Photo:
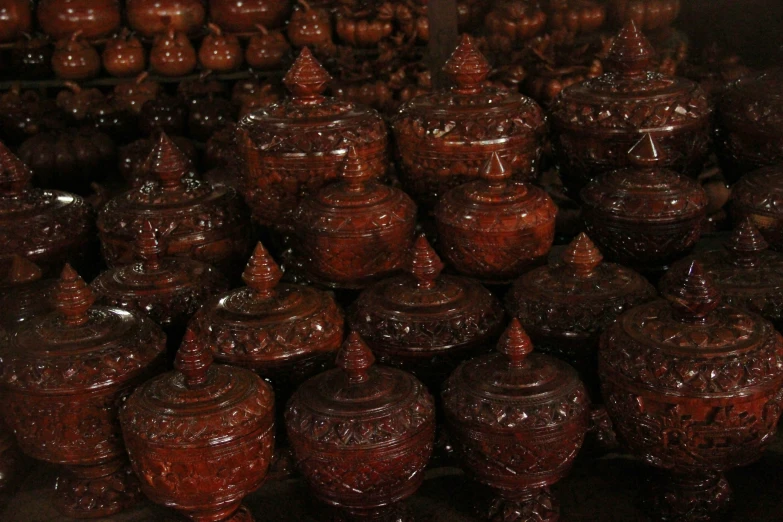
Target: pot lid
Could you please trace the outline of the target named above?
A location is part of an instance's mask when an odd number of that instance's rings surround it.
[[[683,78],[669,76],[653,71],[652,61],[655,55],[654,49],[632,21],[628,21],[616,37],[604,62],[605,73],[593,79],[589,79],[564,89],[552,104],[551,114],[556,126],[564,126],[606,130],[627,129],[648,131],[676,126],[695,124],[701,125],[711,115],[711,108],[706,95],[698,84]]]
[[[262,244],[258,243],[241,277],[248,286],[232,290],[205,303],[192,322],[199,336],[208,338],[208,343],[219,356],[232,356],[249,360],[274,358],[278,360],[292,358],[317,351],[335,351],[343,337],[343,315],[333,298],[327,293],[308,286],[280,283],[283,273],[277,264]]]
[[[522,324],[552,331],[574,331],[595,332],[613,320],[618,311],[654,298],[656,294],[655,288],[642,276],[633,270],[614,263],[604,262],[602,254],[586,234],[580,233],[563,252],[560,261],[551,260],[549,266],[539,267],[521,276],[513,285],[506,299],[508,311],[520,319]]]
[[[733,205],[756,212],[773,216],[783,215],[783,169],[779,166],[769,166],[749,173],[742,177],[732,188],[731,200]]]
[[[424,235],[419,235],[413,247],[408,274],[380,281],[362,292],[351,311],[351,324],[373,347],[377,343],[399,346],[414,350],[418,347],[428,350],[453,346],[475,341],[485,336],[499,333],[504,314],[501,304],[487,289],[472,279],[440,274],[444,266]]]
[[[722,94],[717,103],[718,113],[721,119],[727,119],[746,123],[754,126],[756,131],[774,132],[778,134],[783,133],[783,86],[783,68],[777,67],[759,74],[739,79],[728,86]]]
[[[446,63],[443,69],[453,83],[452,88],[419,95],[404,105],[393,119],[393,124],[397,132],[412,134],[418,138],[434,139],[452,142],[501,140],[512,136],[544,132],[545,128],[544,112],[535,101],[510,90],[487,85],[487,78],[493,68],[477,48],[469,35],[463,34],[459,44]]]
[[[432,397],[415,377],[403,371],[375,364],[375,358],[368,347],[356,332],[351,332],[337,356],[337,368],[320,374],[306,381],[297,391],[289,402],[285,417],[287,428],[318,443],[341,447],[350,447],[384,445],[403,440],[420,431],[434,428],[434,403]]]
[[[150,443],[165,447],[197,447],[222,445],[271,427],[273,422],[274,394],[271,387],[251,371],[233,366],[214,364],[210,349],[188,328],[175,360],[175,370],[159,376],[141,385],[130,397],[121,412],[123,429],[132,431],[134,435]]]
[[[0,383],[7,387],[32,393],[63,394],[74,393],[122,384],[138,376],[152,365],[163,360],[165,346],[165,335],[159,327],[142,315],[115,308],[92,306],[94,299],[93,293],[70,265],[66,265],[54,294],[55,312],[27,320],[13,332],[8,343],[0,348]]]
[[[671,275],[670,283],[664,290],[662,299],[638,306],[621,315],[603,334],[600,353],[601,364],[630,380],[647,388],[681,394],[689,393],[701,395],[730,394],[783,377],[783,346],[771,323],[752,313],[733,307],[720,305],[720,294],[711,278],[697,261],[692,261]]]
[[[493,152],[481,172],[481,179],[463,184],[447,192],[437,205],[435,212],[438,220],[443,223],[466,228],[496,232],[505,230],[514,231],[535,227],[543,223],[552,221],[555,217],[557,209],[550,197],[540,188],[521,182],[511,180],[512,171],[500,157],[497,152]]]
[[[409,223],[415,220],[416,206],[409,196],[399,189],[377,182],[365,159],[359,155],[354,147],[350,147],[339,176],[339,181],[323,188],[313,197],[305,199],[297,210],[294,222],[297,228],[308,233],[343,235],[365,234],[375,231],[382,231],[401,223]]]
[[[323,94],[332,78],[312,54],[308,47],[304,47],[282,81],[292,95],[282,103],[275,103],[252,112],[241,119],[238,126],[240,133],[246,132],[254,145],[263,153],[319,155],[328,154],[344,155],[351,144],[358,147],[387,141],[386,125],[377,111],[346,101],[324,96]]]
[[[205,263],[194,259],[179,257],[162,257],[166,250],[161,243],[162,239],[150,221],[145,221],[134,242],[134,253],[139,262],[109,269],[97,277],[91,284],[96,293],[110,298],[131,299],[142,297],[148,300],[154,296],[162,300],[174,299],[174,295],[178,295],[184,300],[194,299],[204,294],[227,288],[229,284],[216,269]]]
[[[628,151],[628,159],[632,166],[611,171],[590,182],[581,192],[581,199],[585,205],[619,217],[655,221],[675,220],[693,216],[705,212],[708,200],[705,191],[696,181],[660,166],[666,162],[665,151],[659,147],[656,140],[651,134],[647,133]]]
[[[447,385],[450,393],[461,393],[471,395],[486,405],[488,409],[476,408],[474,420],[483,423],[482,419],[494,405],[500,407],[511,404],[517,407],[504,413],[510,416],[502,419],[494,418],[489,422],[509,427],[523,422],[532,412],[532,408],[547,403],[554,403],[579,391],[579,399],[574,401],[574,405],[583,409],[587,401],[583,386],[575,370],[565,362],[547,355],[533,352],[532,342],[517,319],[513,319],[498,343],[496,353],[480,356],[464,363],[452,374]],[[564,418],[572,413],[563,411],[556,414]],[[449,401],[444,392],[444,401]]]

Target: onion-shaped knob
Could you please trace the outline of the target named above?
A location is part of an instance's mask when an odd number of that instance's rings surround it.
[[[509,366],[513,368],[518,368],[522,367],[526,358],[533,350],[533,344],[529,337],[522,327],[518,319],[514,318],[502,335],[497,346],[497,351],[505,355],[509,362]]]
[[[273,297],[275,294],[275,289],[282,277],[283,273],[279,266],[266,249],[261,242],[259,242],[250,258],[242,275],[242,278],[246,285],[252,289],[258,297],[264,299]]]
[[[368,371],[375,361],[375,357],[370,349],[358,333],[351,332],[338,353],[336,361],[337,366],[345,372],[351,384],[359,384],[365,382],[368,378]]]
[[[74,326],[79,326],[84,324],[89,320],[87,312],[94,302],[95,298],[93,293],[76,271],[67,263],[62,271],[59,283],[56,288],[54,296],[56,309],[61,315],[67,325]]]

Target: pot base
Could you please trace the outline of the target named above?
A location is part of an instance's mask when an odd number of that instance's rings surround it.
[[[414,518],[409,511],[399,504],[394,504],[384,507],[365,510],[342,510],[336,513],[334,518],[334,522],[414,522]]]
[[[534,490],[524,490],[512,497],[508,495],[494,499],[490,507],[488,519],[492,522],[557,522],[559,518],[559,505],[548,487]]]
[[[55,488],[57,492],[55,507],[61,514],[71,518],[101,518],[120,512],[134,505],[142,498],[138,480],[126,461],[118,459],[96,465],[84,466],[68,465],[58,477]]]
[[[670,473],[664,475],[656,481],[651,489],[649,498],[643,499],[644,506],[657,521],[664,522],[707,522],[719,520],[720,515],[726,512],[732,494],[730,486],[723,474],[705,475],[686,475]]]

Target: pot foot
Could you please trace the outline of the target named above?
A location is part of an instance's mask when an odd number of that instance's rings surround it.
[[[67,466],[57,478],[55,506],[60,513],[71,518],[101,518],[120,512],[134,505],[142,498],[138,480],[127,463],[118,459],[97,465],[87,466]]]
[[[229,518],[224,522],[254,522],[254,518],[246,506],[243,505]]]
[[[649,498],[644,500],[644,506],[656,520],[663,522],[715,522],[726,512],[731,499],[731,489],[723,474],[705,475],[687,475],[669,474],[656,481],[651,489],[651,494]]]
[[[494,499],[491,505],[488,518],[492,522],[557,522],[559,518],[559,506],[548,487],[536,490],[528,490],[513,497],[506,496]]]
[[[403,506],[398,504],[394,504],[386,507],[364,510],[347,510],[339,511],[334,518],[334,522],[414,522],[413,515]]]

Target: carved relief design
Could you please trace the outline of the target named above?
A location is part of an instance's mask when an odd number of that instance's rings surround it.
[[[778,167],[768,167],[745,176],[732,187],[732,202],[735,210],[743,214],[752,213],[773,217],[777,217],[783,214],[783,171]]]
[[[55,500],[58,510],[73,518],[81,518],[86,513],[90,513],[93,517],[106,516],[131,507],[143,498],[138,479],[124,459],[124,448],[122,458],[107,462],[95,468],[105,470],[107,474],[100,476],[94,469],[85,473],[85,469],[70,468],[65,470],[57,479],[55,488],[61,495]]]

